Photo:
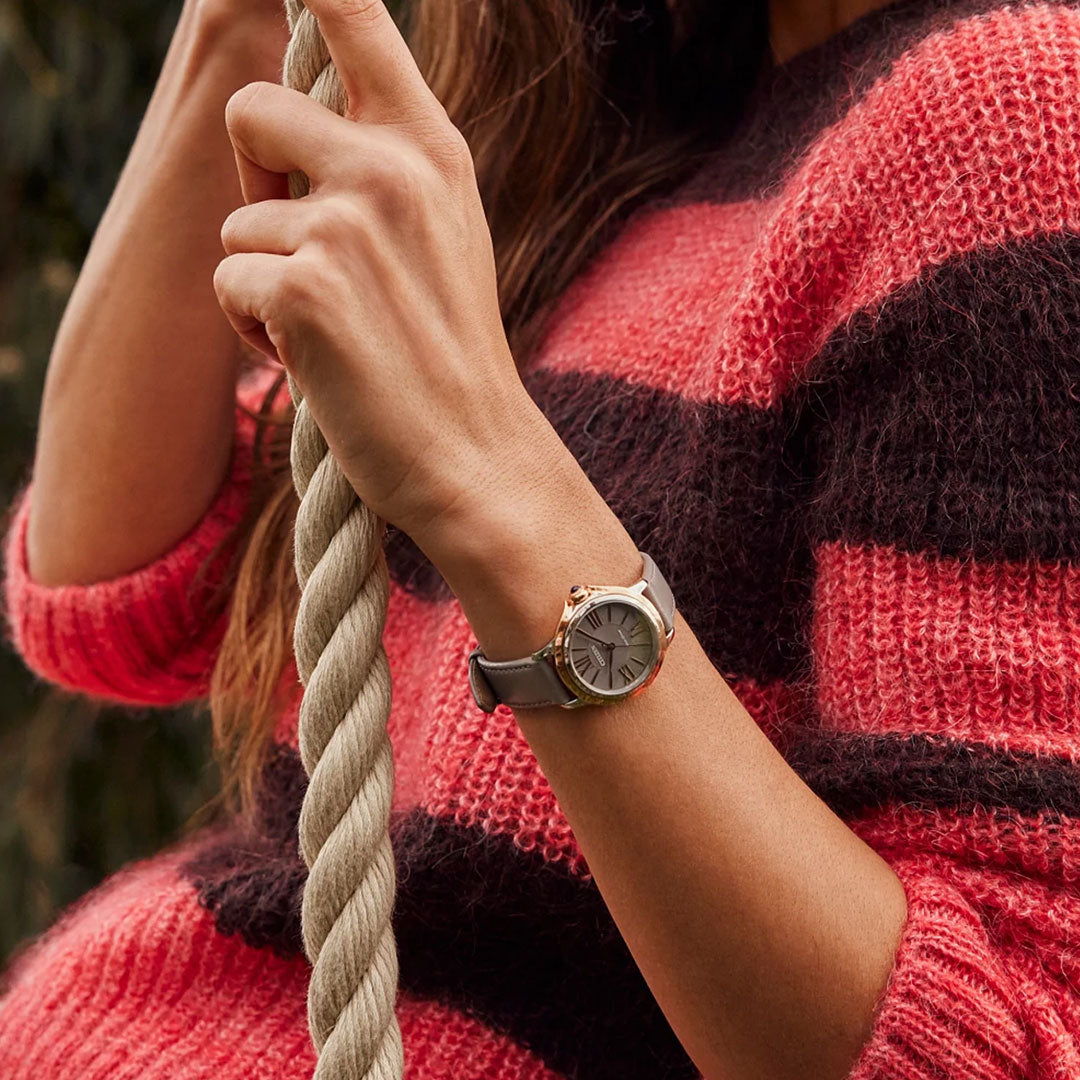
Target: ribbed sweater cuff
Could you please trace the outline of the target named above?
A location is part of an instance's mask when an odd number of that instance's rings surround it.
[[[34,483],[31,479],[17,494],[4,544],[4,593],[7,636],[30,670],[42,679],[70,691],[126,705],[166,706],[201,697],[207,692],[209,676],[225,625],[224,612],[215,619],[208,618],[208,600],[219,579],[224,560],[219,554],[200,577],[196,572],[245,511],[251,476],[252,450],[246,438],[237,437],[226,476],[210,506],[195,526],[157,559],[117,577],[84,585],[48,586],[34,580],[29,573],[25,538]],[[237,418],[242,427],[250,424],[248,417]]]
[[[1030,1044],[1022,1023],[1016,983],[989,938],[986,926],[957,889],[919,864],[904,863],[893,865],[908,895],[908,914],[886,987],[878,1000],[872,1033],[847,1080],[1026,1080],[1030,1075]]]

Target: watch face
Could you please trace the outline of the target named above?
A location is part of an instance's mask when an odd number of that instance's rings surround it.
[[[590,693],[600,697],[625,697],[648,679],[657,661],[660,643],[654,624],[639,605],[628,599],[613,597],[590,602],[568,624],[563,643],[563,653],[567,667],[573,676]]]

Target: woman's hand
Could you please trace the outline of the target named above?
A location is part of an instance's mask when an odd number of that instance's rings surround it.
[[[218,300],[240,337],[286,366],[358,496],[376,513],[412,535],[520,469],[546,422],[521,385],[505,336],[499,309],[492,247],[468,146],[428,88],[382,1],[314,0],[309,6],[317,17],[348,94],[349,115],[341,118],[298,92],[268,82],[247,85],[230,99],[226,115],[247,205],[226,219],[221,237],[228,256],[214,275]],[[310,194],[288,200],[287,173],[300,169],[310,178]]]

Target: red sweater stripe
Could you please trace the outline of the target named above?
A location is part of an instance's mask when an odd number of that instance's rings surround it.
[[[818,552],[814,608],[814,653],[821,659],[816,698],[820,725],[830,729],[867,732],[933,732],[1066,756],[1080,764],[1080,567],[1070,563],[983,563],[900,552],[891,549],[830,543]]]

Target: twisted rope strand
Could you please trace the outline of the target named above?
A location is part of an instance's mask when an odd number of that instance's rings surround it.
[[[291,448],[293,482],[300,500],[295,529],[295,567],[301,591],[293,647],[304,692],[299,713],[300,754],[310,781],[299,817],[300,848],[310,873],[303,894],[301,920],[305,951],[313,966],[308,995],[309,1028],[319,1055],[315,1080],[402,1080],[404,1054],[395,1011],[399,964],[391,922],[396,887],[394,859],[388,829],[394,779],[392,751],[387,729],[391,697],[390,671],[382,639],[390,587],[382,544],[383,522],[360,502],[327,445],[291,375],[287,382],[296,409]],[[291,38],[285,57],[283,81],[342,115],[348,102],[315,19],[299,0],[285,0]],[[307,178],[294,174],[289,187],[296,198],[307,193]]]

